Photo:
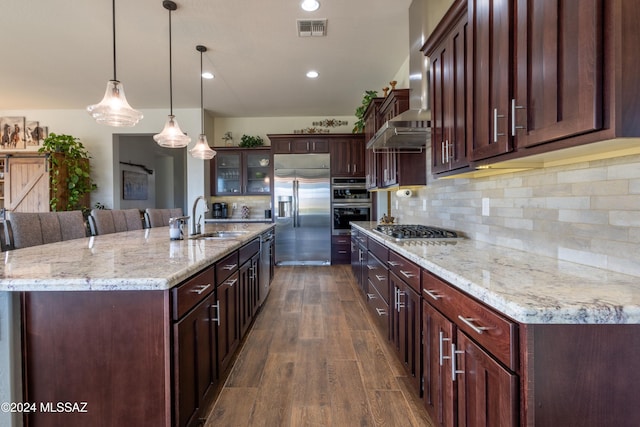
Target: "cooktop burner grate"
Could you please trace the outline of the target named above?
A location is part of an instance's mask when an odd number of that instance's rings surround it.
[[[376,226],[376,230],[389,236],[400,239],[415,238],[457,238],[458,236],[456,232],[440,228],[430,226],[418,225],[381,225]]]

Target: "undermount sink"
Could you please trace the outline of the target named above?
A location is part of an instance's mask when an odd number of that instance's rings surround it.
[[[247,231],[233,230],[228,231],[220,231],[208,232],[197,235],[190,236],[191,239],[206,239],[204,240],[213,239],[220,239],[240,237],[248,233]]]

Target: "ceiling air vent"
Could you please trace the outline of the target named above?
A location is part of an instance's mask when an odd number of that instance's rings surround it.
[[[297,20],[298,34],[301,37],[321,37],[326,36],[327,20],[323,19],[321,20]]]

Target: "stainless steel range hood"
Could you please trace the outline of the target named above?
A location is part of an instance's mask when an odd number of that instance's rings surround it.
[[[430,111],[419,109],[421,110],[408,110],[402,113],[383,124],[367,144],[367,149],[372,149],[376,152],[383,151],[422,151],[426,145],[430,138]]]

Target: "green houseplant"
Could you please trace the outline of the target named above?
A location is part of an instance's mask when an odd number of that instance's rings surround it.
[[[262,146],[264,145],[263,139],[259,136],[253,136],[245,135],[243,134],[240,142],[239,147],[246,147],[248,148]]]
[[[40,153],[48,153],[51,170],[50,175],[50,206],[52,211],[79,210],[86,211],[90,209],[89,194],[97,188],[96,184],[91,180],[90,174],[89,153],[79,139],[70,135],[50,133],[38,151]]]
[[[366,90],[363,97],[362,104],[355,110],[355,115],[358,120],[354,123],[353,133],[362,133],[364,130],[365,121],[364,123],[364,115],[370,103],[373,98],[377,97],[377,91],[371,90]]]

